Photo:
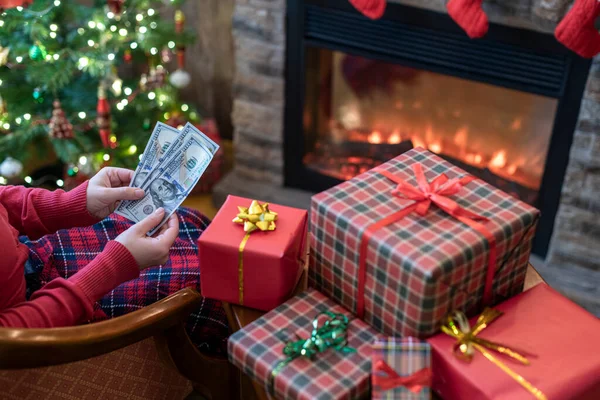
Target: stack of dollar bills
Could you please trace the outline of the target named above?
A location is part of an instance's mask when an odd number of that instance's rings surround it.
[[[188,122],[181,131],[158,121],[155,127],[133,176],[130,186],[141,188],[145,191],[145,196],[139,200],[121,202],[114,212],[135,222],[139,222],[160,207],[165,208],[165,215],[161,223],[147,234],[152,235],[164,224],[176,209],[190,193],[212,160],[219,147],[216,143]]]

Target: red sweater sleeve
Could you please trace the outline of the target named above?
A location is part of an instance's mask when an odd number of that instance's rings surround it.
[[[89,226],[99,221],[90,215],[86,206],[86,195],[88,183],[87,181],[71,191],[67,192],[62,190],[50,191],[42,189],[33,189],[20,186],[10,186],[0,187],[0,203],[6,208],[10,225],[17,229],[20,233],[36,239],[46,234],[56,232],[57,230],[79,226]]]
[[[124,246],[115,241],[110,241],[102,252],[91,263],[67,280],[59,278],[51,281],[34,294],[30,301],[23,302],[0,312],[0,326],[12,327],[43,328],[70,326],[89,320],[92,316],[94,302],[122,283],[135,278],[139,276],[139,269],[133,256]]]

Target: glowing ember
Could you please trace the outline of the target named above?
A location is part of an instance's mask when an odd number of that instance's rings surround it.
[[[468,133],[467,128],[465,127],[461,127],[456,133],[453,139],[454,143],[461,148],[461,149],[465,147],[467,143]]]
[[[390,144],[397,144],[401,142],[401,137],[397,130],[395,131],[388,137],[387,142]]]
[[[474,157],[474,159],[475,163],[480,164],[482,161],[482,156],[480,154],[476,154]]]
[[[514,175],[517,169],[517,165],[513,165],[515,164],[511,165],[507,168],[507,171],[509,175]]]
[[[374,131],[368,136],[367,141],[370,143],[374,144],[378,144],[382,143],[382,137],[379,131]]]
[[[506,152],[503,150],[501,150],[495,153],[490,161],[489,166],[491,168],[503,168],[506,164],[507,160],[506,159]]]
[[[434,142],[429,145],[429,150],[431,150],[433,152],[438,154],[441,153],[442,149],[442,147],[440,143],[438,142]]]

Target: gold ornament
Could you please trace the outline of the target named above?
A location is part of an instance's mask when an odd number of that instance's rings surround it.
[[[275,221],[277,220],[277,213],[269,210],[268,203],[260,204],[257,200],[253,200],[249,208],[238,206],[239,213],[233,220],[233,222],[244,226],[244,231],[248,233],[254,232],[255,230],[268,231],[272,231],[276,229]]]

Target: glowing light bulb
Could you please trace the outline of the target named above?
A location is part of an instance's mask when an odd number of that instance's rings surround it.
[[[1,86],[3,82],[0,78],[0,86]]]
[[[0,20],[0,26],[1,28],[4,24],[4,21],[2,20]]]
[[[63,187],[64,185],[64,181],[60,179],[59,178],[56,182],[56,185],[59,187]]]
[[[6,185],[7,183],[7,179],[1,176],[0,177],[0,185]]]
[[[126,99],[122,99],[121,102],[124,106],[128,105],[128,100]]]
[[[51,32],[50,31],[49,36],[54,39],[54,38],[58,37],[57,36],[56,32]]]
[[[33,179],[29,176],[26,176],[24,179],[26,183],[31,184],[32,180]]]
[[[109,53],[107,57],[109,61],[110,59],[111,61],[115,59],[115,54],[111,53],[110,54]]]
[[[143,34],[145,34],[147,32],[147,28],[143,26],[139,28],[139,32]]]
[[[54,4],[56,7],[60,6],[61,2],[60,0],[55,0],[54,3]]]
[[[54,32],[58,30],[58,26],[55,24],[51,24],[49,27],[51,31],[55,31]]]
[[[148,94],[148,98],[151,100],[155,99],[156,95],[154,92],[149,92]]]
[[[132,89],[128,87],[125,87],[124,90],[125,95],[129,96],[130,95],[132,94]]]
[[[97,25],[96,25],[99,30],[105,30],[105,25],[102,23],[97,23]]]
[[[49,54],[48,54],[45,56],[45,60],[48,61],[52,60],[52,56]]]
[[[10,123],[7,122],[3,124],[3,128],[7,130],[10,129],[10,125],[11,127]]]
[[[155,10],[151,8],[147,10],[148,17],[149,16],[151,16],[155,14]]]
[[[118,96],[120,96],[122,91],[122,84],[124,82],[120,79],[115,79],[112,84],[111,87],[114,93]]]
[[[81,156],[78,161],[79,161],[79,164],[83,166],[87,164],[87,157],[83,156]]]
[[[108,11],[107,16],[109,19],[115,18],[113,17],[115,16],[114,13],[110,12],[109,12]]]
[[[118,103],[116,106],[119,111],[122,111],[124,109],[124,105],[122,103]]]
[[[159,100],[162,101],[166,101],[167,98],[166,95],[162,94],[159,96]]]
[[[119,31],[119,34],[122,36],[126,36],[127,34],[127,30],[125,28],[121,28]]]
[[[81,35],[85,32],[85,29],[83,28],[78,28],[77,31],[78,34]]]
[[[78,61],[78,67],[80,70],[88,66],[89,62],[89,59],[86,57],[81,57]]]
[[[137,14],[136,16],[136,20],[138,21],[142,21],[143,19],[143,15],[141,14]]]
[[[94,41],[90,39],[90,41],[89,39],[87,43],[90,47],[94,46],[95,42]]]
[[[110,155],[108,154],[104,154],[103,156],[103,160],[105,161],[109,161],[110,159]]]
[[[16,7],[17,11],[21,12],[23,9],[23,7],[19,6]]]
[[[79,172],[79,168],[75,166],[75,167],[72,168],[75,173],[78,173]]]
[[[152,47],[150,50],[150,51],[152,55],[156,55],[158,53],[158,49],[156,47]]]
[[[31,118],[31,114],[27,113],[23,115],[23,118],[26,120],[30,120]]]
[[[54,60],[58,60],[60,56],[59,55],[58,53],[57,53],[53,55]]]
[[[96,27],[96,23],[93,21],[89,21],[88,24],[89,28],[93,29],[94,28]]]
[[[21,117],[17,117],[16,119],[15,117],[15,121],[17,124],[21,124],[22,120]]]
[[[168,43],[168,47],[171,48],[171,49],[175,47],[175,43],[173,41],[169,41]]]
[[[137,151],[137,146],[135,145],[131,145],[128,150],[129,154],[132,155],[136,153]]]
[[[150,25],[151,29],[156,29],[157,25],[157,24],[154,20]]]
[[[17,56],[16,59],[17,63],[21,63],[23,59],[23,57],[19,56]]]
[[[181,110],[185,112],[188,111],[189,107],[187,104],[182,104],[181,106]]]
[[[116,143],[117,141],[117,140],[116,136],[112,135],[110,138],[110,142],[112,143]]]
[[[80,119],[84,119],[86,117],[86,113],[82,111],[83,112],[79,112],[78,115]]]
[[[111,25],[110,28],[111,31],[113,32],[117,31],[117,27],[115,25]]]
[[[130,45],[131,49],[136,49],[138,46],[137,42],[132,42]]]

